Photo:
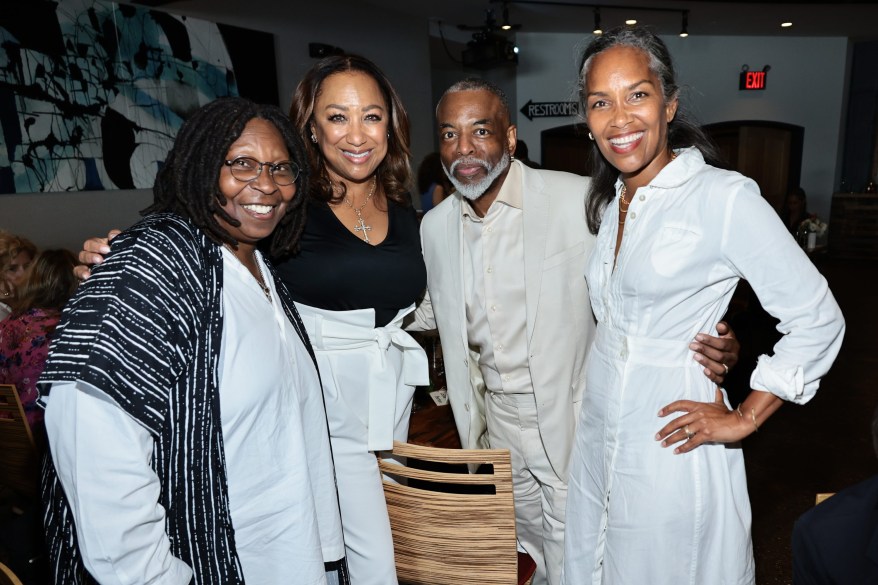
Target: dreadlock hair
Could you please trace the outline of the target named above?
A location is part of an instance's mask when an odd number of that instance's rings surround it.
[[[34,308],[45,309],[61,310],[67,301],[74,293],[79,283],[73,271],[77,263],[75,256],[67,249],[49,249],[40,252],[34,260],[22,285],[19,290],[19,294],[12,304],[13,314],[18,314]]]
[[[314,108],[320,95],[323,81],[334,74],[357,72],[365,74],[375,81],[384,99],[388,110],[389,126],[387,153],[375,171],[376,179],[380,185],[385,197],[402,206],[409,206],[411,202],[409,191],[412,178],[410,163],[410,128],[408,116],[399,96],[382,70],[370,60],[356,54],[345,54],[326,57],[315,64],[305,75],[296,87],[290,108],[290,117],[296,129],[308,146],[307,151],[308,160],[315,173],[308,196],[317,201],[339,203],[344,199],[347,186],[342,182],[341,192],[337,194],[333,189],[326,166],[326,161],[319,144],[307,138],[313,136]]]
[[[654,33],[645,27],[633,26],[625,26],[612,29],[595,38],[586,48],[581,58],[579,70],[579,91],[580,110],[588,120],[587,98],[588,94],[587,76],[594,57],[604,51],[616,46],[627,46],[643,51],[648,57],[650,70],[659,80],[665,103],[678,99],[680,92],[670,54],[664,42]],[[595,235],[599,229],[604,209],[615,196],[614,186],[619,173],[602,155],[595,141],[590,141],[591,150],[589,174],[591,179],[586,205],[586,214],[589,230]],[[720,167],[724,166],[715,146],[699,126],[688,119],[680,104],[672,121],[668,123],[668,148],[675,149],[696,146],[708,164]]]
[[[227,214],[222,207],[228,201],[219,188],[219,176],[230,147],[241,135],[247,123],[254,119],[263,119],[278,129],[291,160],[300,168],[295,184],[297,193],[307,193],[309,170],[301,140],[287,117],[277,106],[257,104],[247,99],[238,97],[223,97],[209,103],[192,113],[179,130],[172,149],[157,176],[153,190],[155,202],[141,213],[171,212],[188,218],[217,244],[227,243],[236,247],[238,243],[217,220],[218,218],[235,227],[241,223]],[[304,197],[294,197],[286,207],[286,211],[272,235],[267,250],[269,255],[276,258],[297,250],[305,219]]]

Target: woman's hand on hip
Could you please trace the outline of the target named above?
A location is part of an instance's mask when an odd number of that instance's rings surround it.
[[[686,400],[675,401],[662,408],[658,413],[658,417],[664,417],[676,412],[685,413],[666,424],[656,435],[655,439],[661,441],[662,448],[677,445],[673,450],[676,454],[689,452],[704,443],[727,443],[739,441],[751,433],[754,429],[734,410],[728,409],[725,405],[722,392],[717,388],[715,402],[701,402]]]

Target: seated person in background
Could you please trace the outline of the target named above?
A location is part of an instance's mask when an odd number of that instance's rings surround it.
[[[33,262],[18,290],[10,315],[0,323],[0,383],[15,384],[28,421],[32,429],[42,425],[44,410],[35,404],[38,397],[36,383],[43,370],[50,343],[61,315],[61,309],[76,289],[78,281],[73,272],[76,262],[74,255],[68,250],[55,249],[42,251]]]
[[[324,403],[314,355],[289,291],[257,247],[263,239],[270,254],[279,256],[296,249],[302,232],[309,174],[302,141],[283,111],[241,98],[219,98],[195,111],[182,125],[154,183],[154,201],[145,218],[115,238],[107,258],[67,304],[40,381],[46,408],[45,421],[51,455],[45,464],[42,487],[49,555],[55,583],[202,585],[325,585],[329,576],[346,585],[344,547]]]
[[[529,158],[529,150],[527,145],[522,139],[516,139],[516,146],[513,157],[529,167],[539,169],[541,166]]]
[[[0,321],[11,312],[11,305],[16,295],[16,287],[23,282],[25,273],[37,252],[36,247],[28,240],[0,229]]]
[[[791,234],[796,235],[800,224],[810,216],[807,210],[807,201],[805,191],[800,187],[796,187],[791,189],[786,198],[780,213],[781,218]]]
[[[795,524],[792,535],[793,585],[863,584],[878,583],[878,474],[864,481],[841,491],[804,513]],[[878,408],[872,416],[871,428],[873,449],[878,456]]]
[[[433,152],[425,156],[418,168],[417,177],[417,187],[421,197],[421,209],[424,214],[437,205],[451,193],[452,189],[451,184],[442,168],[439,153]]]

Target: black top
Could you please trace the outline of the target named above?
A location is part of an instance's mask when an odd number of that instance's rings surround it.
[[[346,229],[325,203],[314,203],[307,208],[308,215],[301,241],[301,250],[297,255],[275,263],[276,269],[291,291],[295,301],[326,310],[352,310],[370,308],[375,309],[376,327],[384,326],[391,322],[398,312],[420,298],[426,286],[426,270],[421,250],[418,223],[413,207],[403,207],[388,200],[388,233],[384,241],[377,245],[367,243]]]

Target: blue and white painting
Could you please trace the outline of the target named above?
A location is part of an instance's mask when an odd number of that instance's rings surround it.
[[[0,14],[0,193],[51,192],[85,190],[150,188],[183,120],[193,110],[215,98],[238,93],[231,60],[217,24],[130,5],[92,0],[32,0],[6,3]]]

